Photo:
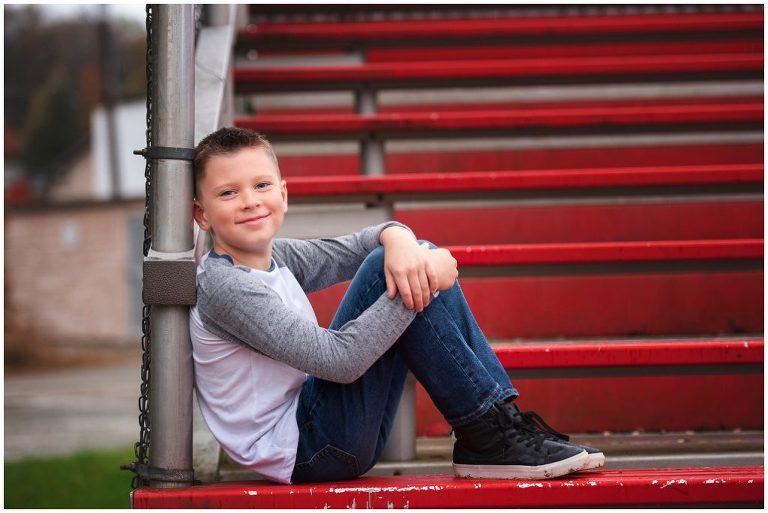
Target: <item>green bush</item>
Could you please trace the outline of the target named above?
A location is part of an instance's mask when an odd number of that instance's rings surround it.
[[[84,452],[62,457],[31,458],[5,463],[4,508],[128,508],[130,504],[131,481],[133,474],[128,471],[120,470],[120,465],[128,463],[135,459],[132,448],[115,451],[93,452]]]

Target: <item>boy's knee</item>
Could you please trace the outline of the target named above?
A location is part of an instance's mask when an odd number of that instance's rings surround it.
[[[383,272],[384,264],[384,249],[381,245],[369,253],[364,260],[361,266],[361,270],[363,268],[369,269],[373,271],[379,271]]]
[[[379,260],[383,263],[384,259],[384,248],[383,246],[379,246],[370,252],[366,258],[366,260],[370,260],[374,261]]]

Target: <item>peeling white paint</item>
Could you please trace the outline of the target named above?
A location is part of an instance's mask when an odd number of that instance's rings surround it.
[[[658,483],[658,482],[659,481],[654,479],[651,484],[654,485]]]
[[[597,486],[597,483],[594,481],[589,481],[590,486]]]
[[[258,491],[252,490],[247,490],[245,493],[248,495],[252,496],[256,496],[258,495]]]
[[[576,485],[572,482],[572,481],[568,481],[563,483],[563,486],[572,487]]]
[[[687,481],[684,479],[679,479],[677,480],[670,480],[666,481],[664,485],[661,486],[661,490],[673,484],[687,484]]]
[[[751,484],[755,481],[751,479],[749,481],[748,479],[748,484]]]
[[[722,479],[707,479],[705,482],[705,484],[709,484],[726,483],[726,480]]]
[[[518,489],[519,488],[526,489],[524,488],[536,487],[543,488],[543,484],[541,483],[521,483],[517,484]]]
[[[404,492],[411,491],[426,491],[430,490],[435,491],[439,491],[443,490],[444,486],[429,485],[424,486],[391,487],[362,487],[340,488],[330,488],[329,491],[337,494],[353,492],[356,493],[360,492],[372,494],[373,493],[391,492],[400,491]]]
[[[482,484],[480,483],[476,483],[474,486],[475,489],[478,489],[482,488]]]

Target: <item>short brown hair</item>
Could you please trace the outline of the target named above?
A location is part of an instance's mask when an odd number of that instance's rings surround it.
[[[209,160],[214,156],[230,154],[246,148],[263,148],[274,164],[279,178],[280,172],[277,158],[270,142],[261,134],[253,130],[234,127],[224,127],[208,135],[197,145],[193,164],[194,172],[194,189],[195,197],[199,197],[198,185],[205,176],[205,168]]]

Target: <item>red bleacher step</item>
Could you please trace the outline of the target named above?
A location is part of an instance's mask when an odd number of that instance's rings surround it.
[[[494,60],[501,59],[604,56],[627,55],[684,55],[730,53],[739,54],[761,52],[764,44],[757,33],[750,38],[748,33],[744,39],[716,39],[681,41],[672,39],[660,41],[614,41],[589,43],[549,44],[515,44],[503,43],[469,44],[462,46],[452,46],[448,45],[430,46],[423,42],[415,42],[420,46],[398,47],[389,47],[372,43],[366,46],[364,53],[366,62],[450,61],[476,59]],[[346,48],[266,48],[257,52],[260,58],[290,57],[301,56],[346,57],[349,53]]]
[[[634,367],[683,365],[688,366],[740,364],[759,364],[763,362],[764,340],[755,338],[746,339],[679,341],[681,340],[658,340],[642,342],[606,341],[587,343],[571,343],[563,342],[547,344],[536,343],[506,344],[494,344],[492,348],[505,369],[534,369],[630,366]]]
[[[385,113],[474,111],[481,107],[483,111],[538,110],[543,109],[559,111],[575,108],[639,107],[671,105],[675,106],[688,105],[714,105],[756,103],[762,102],[762,96],[755,91],[754,84],[749,84],[750,88],[737,94],[704,95],[694,90],[688,92],[687,96],[618,98],[612,99],[595,98],[572,100],[543,100],[491,99],[479,100],[469,95],[460,99],[446,100],[437,99],[412,103],[408,101],[400,102],[391,101],[378,106],[378,112]],[[321,105],[309,105],[297,107],[261,104],[257,100],[256,109],[259,115],[303,115],[352,114],[356,112],[353,104]]]
[[[448,86],[460,81],[473,80],[519,81],[525,78],[525,82],[560,80],[571,77],[603,79],[607,76],[628,75],[650,75],[657,78],[667,75],[679,76],[684,73],[747,72],[757,74],[763,70],[763,53],[726,54],[727,53],[704,55],[600,56],[596,57],[511,59],[411,62],[385,62],[354,65],[257,68],[238,67],[234,71],[235,93],[299,90],[336,89],[353,89],[360,86],[374,84],[378,87],[415,85]]]
[[[430,149],[402,152],[388,148],[385,157],[386,173],[417,174],[425,171],[450,173],[474,171],[497,171],[593,168],[598,161],[602,167],[624,167],[761,163],[763,159],[763,142],[738,142],[729,144],[691,143],[670,144],[666,139],[659,138],[659,143],[652,145],[630,139],[620,145],[606,143],[598,146],[553,148],[547,147],[519,148],[506,146],[502,141],[495,149]],[[361,174],[359,154],[340,151],[336,154],[292,154],[286,151],[280,157],[281,171],[284,177],[339,175],[352,176]]]
[[[264,482],[242,482],[218,483],[182,489],[138,489],[132,493],[132,507],[139,508],[368,508],[474,508],[579,507],[696,506],[726,504],[763,505],[764,467],[728,467],[723,468],[646,469],[640,470],[608,470],[592,473],[580,473],[546,481],[517,481],[458,479],[450,475],[416,475],[384,477],[366,477],[350,481],[317,484],[277,485]]]
[[[750,123],[763,122],[763,106],[762,102],[696,105],[663,105],[624,107],[511,110],[502,111],[492,110],[429,112],[382,113],[366,115],[347,114],[307,115],[266,115],[236,118],[235,123],[239,127],[255,129],[273,138],[303,135],[322,137],[341,135],[358,137],[367,136],[371,131],[386,134],[417,134],[427,132],[434,132],[543,129],[554,130],[558,129],[567,130],[594,128],[609,130],[623,127],[664,125],[670,127],[692,124],[721,123]]]
[[[461,286],[479,324],[489,338],[522,338],[669,336],[706,333],[733,334],[762,332],[762,267],[763,239],[733,239],[702,241],[672,241],[546,244],[451,247],[459,263]],[[346,287],[342,284],[309,296],[321,325],[327,325]]]
[[[691,34],[716,31],[755,31],[763,29],[763,12],[747,13],[721,13],[579,16],[545,17],[520,17],[473,19],[414,20],[326,23],[282,23],[251,25],[238,31],[238,39],[245,46],[267,46],[271,44],[281,47],[301,45],[312,47],[356,43],[360,44],[385,41],[400,42],[430,41],[440,37],[449,39],[534,36],[548,37],[580,35],[596,36],[653,33],[686,33]]]
[[[441,193],[460,192],[466,194],[478,192],[543,189],[577,189],[601,187],[623,187],[760,183],[763,181],[763,164],[728,164],[685,166],[669,166],[507,171],[401,174],[389,174],[385,176],[341,176],[295,177],[287,179],[292,198],[311,198],[314,203],[333,196],[335,201],[361,194],[389,195],[402,194],[421,197],[435,196]]]
[[[366,62],[391,62],[484,59],[575,57],[619,55],[672,55],[762,52],[762,39],[755,38],[742,40],[716,39],[681,41],[674,40],[627,42],[616,41],[589,43],[529,45],[485,45],[400,47],[388,48],[378,47],[368,48],[366,52]]]
[[[428,205],[410,208],[395,208],[393,219],[410,227],[419,237],[441,246],[485,244],[523,244],[647,240],[695,240],[762,237],[764,231],[763,220],[763,201],[761,196],[747,199],[737,198],[719,201],[696,200],[617,202],[594,200],[588,203],[566,203],[481,206],[432,207]]]
[[[566,432],[616,432],[705,429],[761,428],[763,398],[761,384],[764,343],[759,337],[720,339],[627,341],[623,340],[533,342],[492,344],[492,348],[521,394],[521,408],[537,410],[554,426]],[[448,434],[451,430],[422,387],[417,385],[417,434],[421,436],[439,436]],[[717,401],[719,415],[713,417],[706,405]],[[738,391],[739,401],[726,400],[732,391]],[[632,375],[625,375],[627,369],[632,369]]]
[[[482,266],[536,264],[558,264],[663,261],[740,259],[762,259],[764,243],[762,239],[748,239],[744,240],[732,239],[733,240],[616,242],[560,243],[517,245],[513,244],[474,246],[452,246],[448,248],[457,260],[460,266]]]

